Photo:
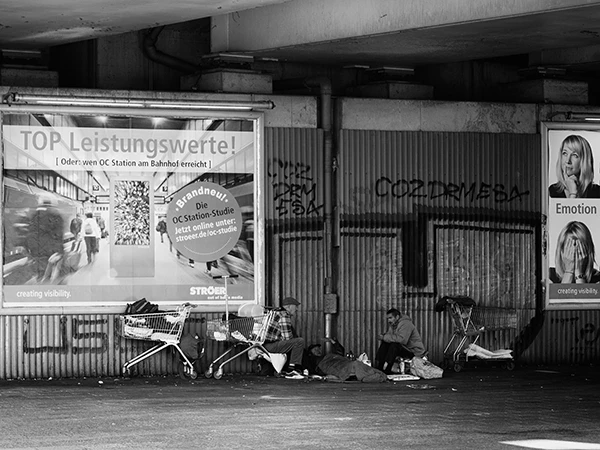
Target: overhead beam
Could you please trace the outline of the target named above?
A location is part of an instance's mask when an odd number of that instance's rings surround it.
[[[498,20],[598,5],[599,1],[573,0],[530,0],[524,1],[488,0],[329,0],[298,0],[267,6],[213,17],[211,32],[211,52],[240,52],[282,48],[392,33]]]

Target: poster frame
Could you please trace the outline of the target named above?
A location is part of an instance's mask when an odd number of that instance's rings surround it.
[[[0,149],[1,153],[0,198],[4,199],[4,143],[1,130],[5,114],[44,114],[97,116],[146,117],[150,118],[161,117],[176,119],[244,120],[253,122],[255,154],[254,190],[255,220],[255,250],[254,303],[265,304],[265,291],[264,204],[264,112],[259,109],[255,110],[228,109],[227,101],[220,109],[218,100],[214,102],[214,106],[204,109],[187,108],[177,105],[178,99],[172,99],[173,107],[166,106],[167,99],[163,99],[159,108],[146,107],[104,106],[87,105],[83,106],[69,104],[61,105],[19,104],[0,104]],[[101,305],[96,303],[88,305],[63,305],[55,303],[44,306],[29,306],[5,305],[4,292],[0,300],[0,315],[85,314],[100,314],[123,313],[125,304],[116,304]],[[193,310],[197,312],[219,312],[225,310],[225,301],[220,300],[205,304],[200,304]],[[0,245],[4,246],[3,236],[0,236]],[[237,306],[234,302],[230,302],[230,306]],[[135,102],[135,96],[128,99]],[[4,257],[0,251],[0,260]]]
[[[600,144],[600,122],[586,121],[579,122],[540,122],[542,167],[542,235],[541,257],[542,265],[542,286],[544,294],[545,310],[591,310],[600,309],[600,296],[588,299],[582,289],[597,289],[600,294],[600,284],[584,284],[582,288],[577,288],[577,284],[569,284],[565,286],[573,292],[578,292],[567,298],[555,298],[556,284],[551,279],[551,271],[555,265],[557,241],[557,231],[563,226],[562,222],[573,218],[573,216],[565,219],[559,218],[557,212],[560,208],[559,204],[551,198],[548,187],[556,181],[556,176],[552,176],[550,172],[555,171],[556,159],[561,144],[557,145],[557,140],[571,134],[580,134],[588,138],[597,134],[597,142]],[[600,214],[586,215],[586,221],[594,220],[596,225],[590,228],[599,231],[593,231],[593,240],[598,241],[595,245],[596,260],[595,267],[600,270]],[[600,145],[596,147],[591,143],[592,151],[594,158],[594,182],[597,183],[600,171]],[[588,208],[596,206],[600,212],[600,199],[578,199],[574,200]]]

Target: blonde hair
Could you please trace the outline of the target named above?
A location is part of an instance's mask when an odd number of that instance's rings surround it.
[[[559,185],[559,192],[563,192],[566,188],[566,184],[562,164],[562,153],[566,148],[578,154],[581,160],[580,167],[578,195],[581,196],[593,181],[594,177],[594,161],[591,146],[585,138],[579,135],[569,135],[562,142],[556,163],[556,173]]]
[[[565,272],[564,262],[562,257],[566,241],[569,236],[575,238],[581,243],[582,251],[586,254],[584,271],[583,275],[586,283],[590,282],[594,270],[595,256],[595,248],[590,230],[584,223],[577,221],[570,221],[563,229],[559,235],[557,245],[555,257],[556,273],[561,279]]]

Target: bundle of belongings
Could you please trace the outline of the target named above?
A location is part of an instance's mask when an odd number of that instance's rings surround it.
[[[337,381],[341,382],[355,379],[362,382],[382,382],[387,380],[386,375],[381,371],[372,367],[368,356],[364,353],[355,358],[352,352],[347,353],[344,347],[336,340],[330,338],[331,347],[332,353],[323,356],[323,350],[321,344],[314,344],[308,347],[306,360],[304,364],[309,370],[314,377],[324,377],[328,381]]]
[[[287,354],[271,353],[258,347],[252,347],[248,352],[248,357],[250,360],[254,360],[260,357],[270,362],[274,369],[276,373],[281,373],[282,370],[287,360]]]
[[[158,305],[149,302],[145,297],[133,303],[127,305],[125,312],[126,315],[137,314],[148,314],[160,312]]]
[[[410,362],[410,373],[420,378],[427,379],[431,379],[442,378],[443,374],[443,369],[435,365],[426,359],[414,356]]]
[[[124,337],[149,340],[169,342],[178,340],[178,334],[185,321],[185,315],[178,312],[166,313],[156,314],[157,317],[145,317],[142,315],[132,315],[122,316],[122,328],[121,332]]]
[[[468,346],[464,351],[468,357],[477,357],[483,359],[512,359],[512,350],[508,349],[501,349],[493,351],[488,350],[473,343]]]
[[[159,306],[150,302],[144,298],[133,303],[128,304],[125,311],[125,315],[120,316],[121,322],[121,335],[128,338],[158,341],[169,342],[173,342],[178,341],[179,334],[184,324],[187,315],[181,310],[168,312],[159,310]]]
[[[317,364],[317,374],[325,376],[327,381],[346,381],[354,377],[359,381],[367,383],[383,382],[387,381],[387,377],[385,373],[377,369],[372,367],[361,360],[353,360],[345,356],[335,353],[331,353],[324,356]]]

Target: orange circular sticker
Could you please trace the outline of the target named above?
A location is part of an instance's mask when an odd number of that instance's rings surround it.
[[[167,233],[174,247],[185,257],[200,262],[216,260],[226,255],[236,244],[241,234],[242,228],[242,219],[241,210],[235,198],[228,190],[217,184],[206,182],[198,182],[185,187],[175,195],[169,204],[167,212]]]

